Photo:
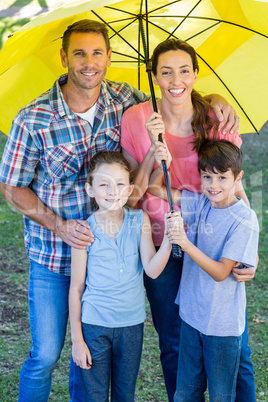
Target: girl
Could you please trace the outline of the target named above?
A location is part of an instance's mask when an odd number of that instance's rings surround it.
[[[111,381],[111,401],[134,401],[135,387],[141,356],[143,336],[143,324],[145,317],[145,300],[143,284],[143,268],[149,277],[155,278],[161,273],[169,258],[171,247],[166,234],[157,254],[153,244],[149,219],[147,214],[141,210],[131,210],[124,207],[133,189],[130,165],[119,152],[98,152],[91,160],[85,189],[90,198],[94,199],[98,209],[87,219],[95,238],[91,246],[84,250],[72,248],[71,281],[69,299],[73,359],[80,368],[83,400],[99,402],[108,401],[109,393],[109,385]]]

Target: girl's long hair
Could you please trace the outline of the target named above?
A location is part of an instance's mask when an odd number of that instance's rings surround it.
[[[193,142],[193,149],[198,153],[200,148],[204,142],[208,140],[208,135],[211,129],[215,127],[214,137],[216,137],[218,124],[209,114],[210,110],[210,106],[197,91],[193,89],[191,95],[192,102],[194,110],[194,115],[191,124],[195,138]],[[159,56],[163,53],[170,51],[182,50],[190,55],[192,62],[193,66],[193,70],[199,72],[199,67],[196,53],[194,48],[186,42],[182,40],[171,38],[173,39],[168,39],[160,43],[154,50],[153,54],[151,58],[152,66],[152,71],[155,77],[157,73],[157,68]]]

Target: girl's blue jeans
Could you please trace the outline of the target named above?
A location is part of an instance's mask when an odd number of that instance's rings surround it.
[[[134,402],[135,394],[135,388],[140,364],[143,338],[143,323],[136,325],[127,327],[111,328],[82,323],[82,326],[84,339],[89,348],[92,358],[92,365],[91,369],[80,369],[82,393],[84,401],[97,402],[104,402],[109,400],[109,392],[111,396],[111,401],[122,402]]]
[[[48,401],[51,385],[52,372],[55,367],[64,344],[68,315],[68,298],[70,279],[69,277],[51,272],[48,268],[30,260],[29,289],[29,314],[32,343],[28,357],[23,366],[20,374],[19,393],[19,402],[26,402],[33,401],[44,402]],[[79,371],[76,365],[72,362],[69,381],[70,385],[70,394],[77,393],[71,396],[71,401],[82,401],[81,396],[81,391],[79,387]]]

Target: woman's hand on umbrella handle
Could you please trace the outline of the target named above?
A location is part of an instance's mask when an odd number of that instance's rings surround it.
[[[156,146],[155,153],[155,159],[158,166],[163,169],[162,165],[162,161],[165,160],[167,165],[167,167],[168,169],[170,165],[172,160],[172,157],[166,144],[165,140],[162,141],[164,142],[156,141],[155,144],[155,148]]]
[[[165,131],[165,127],[162,117],[159,113],[153,112],[151,116],[149,117],[145,123],[145,127],[151,140],[152,144],[154,144],[157,140],[158,142],[158,135],[161,134],[164,136]]]

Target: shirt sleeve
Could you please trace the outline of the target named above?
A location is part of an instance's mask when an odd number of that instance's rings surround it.
[[[133,105],[138,104],[142,102],[148,101],[151,98],[143,92],[131,86],[133,99]]]
[[[242,144],[242,140],[238,130],[236,130],[232,133],[229,132],[229,131],[224,134],[223,135],[223,131],[224,127],[218,133],[217,131],[216,139],[219,140],[220,140],[224,139],[233,143],[238,147],[240,148]],[[212,109],[210,109],[209,114],[211,117],[219,123],[215,114]],[[214,138],[215,128],[214,126],[210,131],[209,136],[212,140]]]
[[[135,106],[129,109],[123,114],[121,122],[121,137],[120,135],[121,146],[127,153],[137,161],[138,161],[138,156],[136,150],[135,144],[133,140],[131,127],[136,127],[137,118],[139,118],[135,112]]]
[[[181,200],[181,214],[185,224],[189,226],[195,222],[196,213],[198,213],[200,204],[202,203],[202,199],[204,198],[203,194],[195,193],[194,193],[190,191],[184,190],[182,191]]]
[[[2,159],[0,169],[0,182],[17,187],[27,187],[31,182],[35,173],[35,168],[39,161],[40,155],[39,150],[34,143],[31,135],[28,131],[23,121],[22,117],[19,115],[15,117],[12,125]]]
[[[224,257],[234,261],[240,262],[244,265],[254,267],[256,262],[258,246],[259,232],[259,227],[257,217],[254,211],[249,208],[246,214],[240,219],[238,215],[237,225],[231,230],[227,237],[222,253],[222,257]]]
[[[225,134],[222,133],[222,129],[218,134],[217,139],[221,140],[224,139],[233,143],[234,144],[239,148],[240,148],[242,144],[242,140],[240,135],[238,131],[236,129],[232,134],[229,132],[228,132]]]

